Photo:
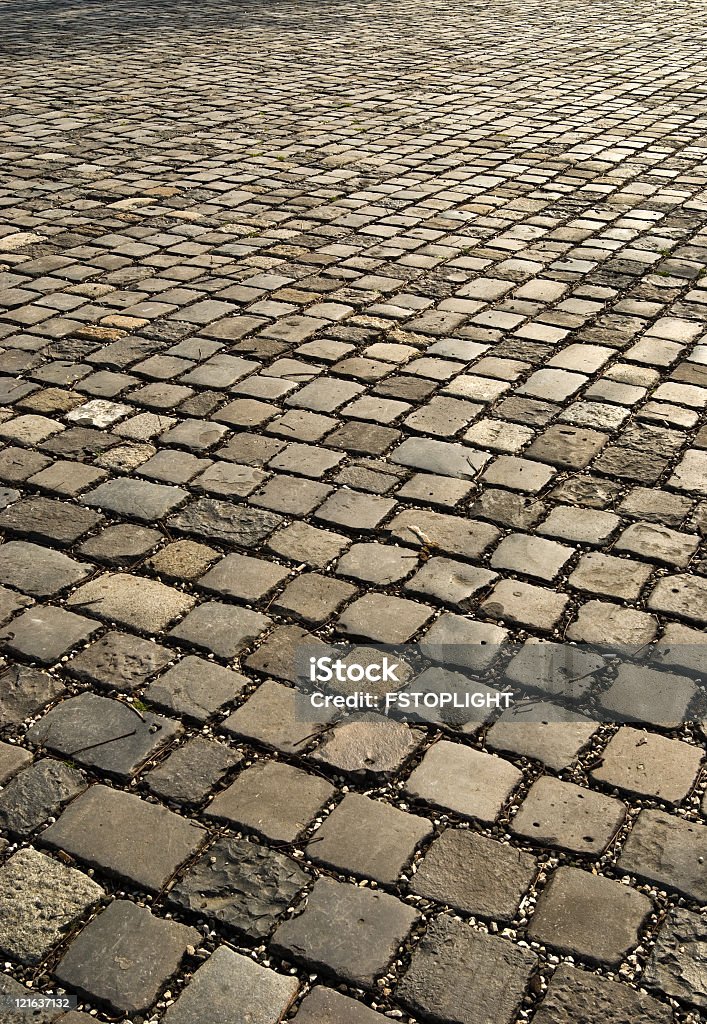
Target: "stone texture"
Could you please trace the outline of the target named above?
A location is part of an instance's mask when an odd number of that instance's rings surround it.
[[[157,804],[151,804],[137,797],[99,785],[94,785],[66,809],[59,819],[42,834],[42,842],[53,849],[60,850],[111,875],[115,875],[149,891],[159,891],[183,862],[195,853],[205,837],[203,829]]]
[[[533,1020],[533,1024],[593,1024],[597,1019],[609,1024],[635,1024],[638,1020],[645,1024],[671,1024],[674,1018],[670,1009],[644,993],[566,964],[561,964],[551,979],[547,992]]]
[[[145,692],[145,699],[181,717],[199,722],[205,721],[225,705],[236,700],[248,681],[243,675],[189,654],[164,674],[150,684]]]
[[[411,891],[420,896],[450,906],[457,911],[504,921],[513,919],[524,895],[530,886],[537,872],[537,862],[532,855],[470,831],[448,828],[434,841],[412,879]]]
[[[59,813],[61,806],[81,793],[86,787],[85,778],[80,772],[61,762],[46,757],[35,762],[8,782],[0,793],[0,827],[16,837],[25,837],[32,833],[51,816]]]
[[[613,736],[602,754],[600,767],[591,770],[593,778],[610,786],[676,804],[685,798],[695,781],[703,758],[703,752],[699,747],[636,729],[623,727]]]
[[[0,647],[5,646],[9,652],[23,656],[44,665],[52,665],[73,648],[88,639],[100,629],[96,623],[82,616],[54,606],[34,606],[15,619],[0,632]]]
[[[271,840],[287,843],[294,841],[322,807],[334,794],[334,788],[324,780],[287,765],[274,762],[258,762],[242,772],[229,788],[218,794],[207,810],[207,817],[223,820],[259,833]]]
[[[349,1024],[382,1024],[381,1016],[366,1006],[331,989],[320,986],[316,986],[304,999],[294,1019],[299,1024],[339,1024],[344,1020]]]
[[[165,628],[190,610],[195,602],[193,597],[154,581],[119,573],[103,575],[78,588],[67,601],[67,606],[85,612],[109,622],[140,631],[152,633]]]
[[[411,963],[396,991],[396,997],[416,1015],[423,1015],[434,1020],[458,1024],[513,1024],[536,961],[534,954],[503,939],[472,930],[469,926],[443,914],[430,925],[424,938],[413,954]]]
[[[158,767],[151,770],[145,778],[150,792],[168,801],[190,804],[200,803],[231,769],[240,763],[242,755],[223,744],[196,736],[170,754]]]
[[[54,974],[62,984],[105,1005],[114,1013],[131,1015],[148,1009],[155,1001],[161,989],[177,970],[188,946],[199,944],[199,933],[192,928],[153,916],[148,909],[123,900],[116,900],[85,929],[71,945],[56,968]],[[146,949],[150,949],[150,956],[143,955]]]
[[[141,686],[156,673],[167,666],[172,658],[172,653],[156,643],[128,634],[113,631],[108,633],[73,658],[67,665],[67,671],[76,678],[94,683],[103,688],[130,692]]]
[[[520,782],[521,774],[515,767],[497,757],[458,744],[442,741],[432,746],[425,755],[421,763],[413,772],[404,788],[409,796],[453,812],[465,818],[470,818],[488,824],[495,820],[515,786]]]
[[[224,836],[206,851],[170,892],[168,901],[176,907],[259,940],[264,939],[293,902],[298,894],[310,881],[310,877],[289,857],[248,841]]]
[[[402,870],[411,859],[417,845],[429,836],[432,830],[428,821],[356,793],[349,793],[326,819],[316,832],[306,852],[314,860],[348,873],[372,879],[381,883],[394,883]]]
[[[695,1007],[707,1009],[707,928],[702,916],[680,908],[673,908],[669,912],[659,931],[657,941],[643,976],[644,983],[662,993]]]
[[[641,930],[653,908],[650,900],[644,895],[625,885],[573,867],[561,867],[552,876],[539,898],[528,929],[529,938],[577,958],[616,968],[629,951],[638,944]]]
[[[187,987],[165,1015],[166,1024],[197,1024],[202,1021],[205,1007],[213,1019],[225,1024],[279,1024],[297,994],[299,984],[295,978],[287,977],[261,966],[248,957],[237,953],[225,946],[219,946],[197,971]]]
[[[12,856],[0,870],[0,949],[2,953],[25,965],[39,964],[61,939],[72,924],[105,895],[104,890],[84,874],[32,849],[22,849]]]
[[[76,584],[90,574],[92,567],[77,561],[62,553],[44,548],[27,542],[8,542],[0,547],[0,581],[25,593],[37,597],[49,597]]]
[[[704,870],[704,864],[707,857],[707,826],[679,818],[658,810],[642,810],[622,849],[618,863],[619,869],[684,895],[698,902],[704,902],[707,898],[707,876]]]
[[[536,843],[545,844],[574,853],[591,853],[597,855],[604,850],[615,833],[623,822],[625,815],[625,807],[620,801],[566,782],[543,776],[532,787],[510,827],[514,833]]]
[[[377,976],[383,974],[418,917],[415,910],[388,894],[333,881],[322,877],[316,883],[308,898],[304,912],[278,927],[273,940],[273,949],[282,956],[337,975],[356,986],[371,986]]]

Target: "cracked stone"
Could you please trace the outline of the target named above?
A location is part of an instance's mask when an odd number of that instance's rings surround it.
[[[61,762],[48,758],[42,758],[15,776],[0,792],[0,827],[19,837],[25,837],[32,833],[50,817],[58,814],[61,806],[85,790],[87,785],[84,776],[75,769]]]

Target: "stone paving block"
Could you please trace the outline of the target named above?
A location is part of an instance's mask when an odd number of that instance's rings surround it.
[[[497,818],[503,806],[522,776],[514,766],[498,757],[481,752],[468,747],[443,740],[433,745],[426,753],[421,763],[412,773],[405,786],[405,792],[411,797],[455,813],[463,817],[490,824]]]
[[[57,607],[37,605],[25,611],[0,631],[0,647],[4,646],[11,654],[18,654],[44,665],[52,665],[74,647],[88,640],[99,630],[99,625],[92,620]]]
[[[145,700],[165,709],[178,716],[203,723],[225,705],[235,701],[249,681],[245,676],[193,655],[188,655],[157,679],[151,682],[144,694]]]
[[[535,578],[550,581],[557,576],[573,554],[572,548],[548,540],[523,534],[511,534],[504,538],[491,557],[490,565],[495,569],[505,569]]]
[[[574,784],[543,776],[534,783],[511,824],[511,831],[516,835],[540,844],[548,845],[573,853],[598,855],[604,850],[624,821],[626,808],[619,800],[583,788]]]
[[[54,974],[60,983],[106,1006],[112,1013],[132,1015],[147,1010],[155,1001],[160,991],[179,967],[188,946],[198,944],[201,938],[196,930],[152,915],[148,909],[124,900],[115,900],[75,939],[55,969]],[[146,949],[150,949],[150,956],[143,955]]]
[[[206,571],[219,557],[219,553],[209,546],[192,541],[186,540],[171,543],[150,558],[146,564],[160,577],[164,577],[175,582],[196,579],[202,576]]]
[[[268,548],[277,555],[298,563],[303,563],[316,568],[323,568],[332,561],[347,547],[349,540],[339,534],[317,528],[302,522],[295,522],[273,534],[267,542]]]
[[[93,490],[82,495],[81,501],[85,504],[120,515],[151,523],[162,519],[189,496],[185,489],[145,481],[120,478],[102,483]]]
[[[417,556],[411,551],[377,543],[359,543],[353,545],[339,560],[336,567],[337,574],[380,585],[396,583],[410,573],[417,564]]]
[[[351,491],[342,490],[337,492],[320,506],[315,513],[315,518],[321,521],[357,531],[374,530],[396,505],[393,500],[376,496],[366,495]]]
[[[309,895],[305,909],[300,915],[285,922],[275,932],[272,949],[281,956],[301,962],[310,967],[332,973],[356,986],[370,987],[377,976],[385,972],[393,957],[419,916],[416,911],[389,894],[321,878],[317,882]]]
[[[647,606],[653,610],[699,623],[707,623],[707,582],[697,576],[678,575],[660,578],[648,599]]]
[[[363,1004],[332,989],[316,986],[304,999],[297,1013],[293,1019],[299,1024],[337,1024],[344,1019],[349,1024],[382,1024],[381,1016]]]
[[[638,1020],[645,1024],[671,1024],[674,1019],[670,1009],[645,993],[563,963],[557,969],[550,981],[547,992],[533,1019],[533,1024],[590,1024],[590,1020],[601,1020],[608,1024],[635,1024]]]
[[[194,598],[157,582],[121,573],[114,573],[101,576],[78,588],[67,601],[67,606],[90,614],[126,627],[149,632],[159,631],[187,612],[194,604]]]
[[[616,968],[631,949],[639,944],[641,929],[654,908],[648,897],[621,883],[572,867],[561,867],[555,871],[539,898],[528,929],[529,939],[557,949],[564,953],[592,963],[600,963]]]
[[[196,853],[207,834],[195,823],[181,817],[158,804],[149,803],[135,796],[99,784],[93,786],[68,806],[56,822],[42,833],[41,842],[53,849],[61,851],[110,875],[114,875],[151,892],[157,892],[168,882],[179,866]]]
[[[691,678],[671,672],[661,672],[624,662],[617,670],[615,679],[597,698],[607,720],[619,722],[644,722],[665,728],[677,728],[683,720],[689,720],[689,710],[698,699],[698,689]]]
[[[18,983],[11,976],[3,974],[0,978],[0,995],[19,1001],[19,1006],[23,1007],[23,1014],[25,1005],[24,1000],[30,999],[37,995],[37,990]],[[31,1018],[34,1024],[50,1024],[61,1017],[65,1020],[63,1009],[46,1007],[42,1009],[35,1009]],[[0,1012],[0,1024],[16,1024],[18,1017],[18,1012],[14,1009],[7,1009],[3,1008]]]
[[[513,919],[537,872],[538,864],[533,855],[467,830],[447,828],[431,845],[411,881],[411,891],[424,898],[448,905],[458,911],[504,921]]]
[[[31,598],[12,591],[4,587],[0,586],[0,624],[4,624],[10,620],[16,612],[31,606],[33,602]]]
[[[560,593],[514,580],[503,580],[494,586],[493,591],[481,605],[479,610],[481,614],[504,623],[535,629],[541,632],[550,632],[558,625],[566,609],[569,599]]]
[[[0,793],[0,827],[15,836],[23,838],[29,835],[42,825],[49,817],[58,814],[62,805],[75,797],[86,789],[86,780],[78,770],[63,763],[49,758],[42,758],[20,772],[6,784]]]
[[[104,897],[104,889],[84,874],[32,849],[21,849],[12,856],[0,870],[0,905],[2,921],[0,925],[0,951],[24,965],[34,965],[40,963],[74,923],[94,904]]]
[[[652,571],[652,567],[635,561],[596,552],[592,552],[581,556],[576,568],[569,579],[571,585],[582,591],[618,599],[637,600]]]
[[[478,671],[490,667],[501,653],[501,647],[508,637],[507,631],[490,623],[480,622],[471,617],[445,612],[434,621],[420,642],[423,653],[435,661],[444,664]]]
[[[66,671],[76,678],[94,683],[102,688],[114,689],[124,692],[130,692],[145,684],[147,680],[166,667],[173,658],[173,653],[161,645],[126,633],[111,631],[80,652],[66,664]]]
[[[208,650],[222,658],[232,658],[239,654],[247,644],[256,639],[273,621],[267,616],[258,612],[213,601],[208,601],[196,607],[185,617],[181,623],[170,631],[169,635],[194,646]]]
[[[228,596],[248,603],[257,601],[267,595],[287,578],[289,570],[261,559],[238,554],[231,554],[219,561],[200,581],[200,586],[210,591]]]
[[[197,736],[177,748],[161,763],[146,774],[145,781],[150,792],[168,801],[189,804],[200,803],[228,772],[241,762],[242,755],[223,744]]]
[[[185,506],[166,520],[168,528],[196,536],[202,541],[217,543],[248,548],[256,546],[284,522],[282,517],[270,511],[235,506],[230,502],[207,498],[199,498]]]
[[[686,567],[699,546],[699,536],[681,533],[656,524],[642,523],[634,523],[621,533],[615,542],[613,550],[626,552],[640,558],[679,568]]]
[[[392,721],[379,715],[367,714],[343,721],[325,734],[323,740],[311,755],[312,759],[345,773],[362,776],[369,774],[392,775],[415,750],[421,741],[421,736],[404,724]]]
[[[53,751],[77,763],[100,769],[120,778],[127,779],[137,771],[141,764],[181,732],[181,727],[170,720],[147,712],[139,713],[125,702],[85,692],[60,702],[32,726],[26,735],[30,742]]]
[[[37,597],[49,597],[80,582],[92,571],[92,567],[77,561],[60,552],[22,541],[14,542],[10,541],[0,547],[0,581],[25,593]]]
[[[463,605],[491,585],[498,577],[494,572],[440,556],[434,556],[425,562],[412,578],[407,581],[404,590],[423,595],[451,605]]]
[[[682,908],[672,908],[660,928],[657,941],[643,976],[644,983],[659,992],[701,1009],[707,1008],[707,959],[705,953],[707,941],[707,931],[703,917]]]
[[[197,971],[185,990],[168,1010],[164,1018],[167,1024],[196,1024],[203,1020],[204,1007],[208,1005],[210,1014],[224,1024],[279,1024],[295,998],[299,987],[297,979],[279,974],[254,962],[248,957],[237,953],[225,946],[219,946]]]
[[[270,840],[287,843],[294,842],[319,811],[334,795],[334,788],[322,778],[310,775],[301,770],[282,763],[261,761],[242,771],[229,788],[217,795],[206,811],[207,817],[224,820],[241,827],[260,833]]]
[[[299,574],[288,584],[272,606],[275,611],[299,618],[309,624],[318,624],[330,619],[338,612],[341,607],[358,593],[357,588],[349,583],[312,572]]]
[[[65,687],[57,677],[30,667],[14,666],[4,670],[0,676],[0,729],[16,724],[33,715],[65,692]]]
[[[705,902],[707,891],[707,877],[704,871],[704,863],[707,856],[707,826],[673,816],[662,811],[652,810],[642,810],[622,849],[618,862],[620,870],[678,892],[697,902]]]
[[[411,859],[417,845],[432,834],[432,827],[426,819],[401,811],[394,807],[355,793],[349,793],[317,830],[306,851],[312,859],[346,873],[373,879],[381,883],[395,883],[400,873]]]
[[[388,526],[388,531],[396,538],[408,546],[428,548],[432,550],[438,549],[445,554],[453,555],[470,560],[477,559],[493,544],[500,535],[499,531],[488,523],[472,521],[440,513],[415,510],[407,510],[395,516]]]
[[[222,723],[221,728],[230,735],[238,738],[254,740],[258,743],[288,753],[300,753],[326,726],[326,721],[307,721],[296,690],[271,680],[265,680],[257,690]]]
[[[586,509],[579,509],[568,506],[556,506],[538,528],[538,533],[561,540],[599,546],[603,546],[621,523],[619,517],[610,513]]]
[[[394,596],[370,593],[351,603],[339,617],[337,624],[338,631],[351,637],[367,639],[379,643],[404,643],[410,640],[432,616],[433,608]]]
[[[19,746],[6,743],[0,742],[0,786],[4,786],[15,774],[30,763],[32,759],[30,752]]]
[[[672,803],[678,803],[684,799],[695,782],[705,753],[699,747],[686,743],[629,727],[622,727],[611,739],[601,755],[601,765],[590,772],[593,778],[610,786],[641,795],[650,796]]]
[[[33,497],[14,503],[0,512],[0,530],[37,540],[64,546],[71,545],[95,527],[104,518],[97,513],[69,503],[42,497]]]
[[[292,859],[265,846],[241,839],[222,837],[201,856],[169,893],[169,905],[235,930],[254,939],[264,939],[311,879]]]
[[[486,737],[487,746],[494,751],[510,753],[536,760],[557,772],[573,763],[598,729],[597,724],[579,714],[575,714],[564,706],[554,704],[550,701],[537,701],[527,705],[518,703],[502,713],[491,727]]]
[[[443,914],[430,925],[421,943],[414,952],[411,963],[396,990],[396,997],[416,1015],[422,1015],[434,1020],[460,1024],[485,1024],[492,1020],[497,1024],[513,1024],[537,960],[531,950],[521,948],[502,938],[475,931],[467,925]]]
[[[163,534],[159,531],[127,523],[122,523],[104,529],[98,534],[89,538],[80,545],[78,551],[81,555],[109,566],[124,567],[130,570],[163,540]]]
[[[657,635],[658,625],[656,618],[649,614],[606,601],[590,600],[580,607],[576,618],[570,625],[566,634],[567,639],[585,643],[612,646],[624,645],[641,647],[650,642]]]

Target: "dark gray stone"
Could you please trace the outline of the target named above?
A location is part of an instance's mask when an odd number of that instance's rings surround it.
[[[538,870],[537,860],[530,854],[467,830],[446,829],[430,848],[411,881],[411,891],[425,898],[449,905],[457,910],[498,920],[510,920],[515,916],[523,896],[529,888]]]
[[[206,835],[202,828],[159,805],[146,802],[138,797],[100,785],[94,785],[66,808],[60,819],[41,834],[41,841],[52,848],[60,850],[108,873],[125,879],[149,891],[161,890],[180,865],[196,852]]]
[[[644,983],[667,995],[701,1009],[707,1009],[707,922],[704,917],[685,909],[672,908],[661,927],[656,944],[643,976]]]
[[[65,689],[59,679],[44,672],[31,668],[20,666],[14,666],[0,675],[0,728],[19,723],[36,713],[49,703],[64,693]]]
[[[0,647],[5,646],[11,653],[20,655],[44,665],[52,665],[74,647],[87,640],[100,629],[98,624],[84,617],[54,606],[37,606],[27,610],[15,619],[0,632]]]
[[[53,542],[61,546],[73,544],[101,521],[103,517],[97,513],[73,504],[43,497],[25,499],[10,506],[0,513],[0,530],[34,539]]]
[[[168,528],[197,536],[203,540],[248,548],[256,546],[283,523],[283,517],[269,511],[235,505],[230,502],[206,498],[199,498],[179,511],[168,519]]]
[[[225,705],[234,701],[249,682],[245,676],[193,655],[189,655],[180,661],[163,675],[151,683],[144,695],[146,701],[165,708],[174,714],[202,723]]]
[[[64,985],[104,1005],[117,1014],[133,1014],[147,1010],[155,1001],[161,989],[177,970],[188,946],[199,944],[201,935],[195,930],[172,921],[162,920],[152,915],[148,909],[123,900],[119,900],[110,904],[74,941],[54,971],[55,977]]]
[[[63,553],[33,544],[19,541],[5,543],[0,550],[0,581],[25,593],[38,597],[51,596],[81,581],[92,571],[92,567],[74,560]]]
[[[533,1019],[533,1024],[594,1024],[598,1021],[608,1024],[671,1024],[674,1019],[670,1008],[661,1004],[649,996],[629,987],[577,969],[567,964],[560,964],[551,980],[545,997]]]
[[[299,987],[298,979],[284,976],[253,962],[251,958],[237,953],[225,946],[220,946],[198,970],[189,984],[165,1015],[165,1024],[203,1024],[206,1007],[209,1019],[220,1024],[278,1024],[294,1000]]]
[[[113,631],[106,634],[67,663],[66,669],[71,675],[106,688],[127,692],[133,691],[166,666],[173,659],[173,652],[153,642],[128,634]]]
[[[309,883],[310,877],[289,857],[248,841],[224,836],[203,855],[169,894],[170,903],[207,919],[233,928],[255,939],[263,939],[289,907],[298,893]]]
[[[34,831],[50,817],[57,814],[61,806],[85,790],[87,784],[83,775],[75,769],[59,761],[49,758],[44,758],[36,762],[14,777],[0,793],[0,827],[16,836],[25,837]]]
[[[218,656],[229,659],[238,655],[250,642],[258,637],[273,621],[267,616],[255,611],[218,602],[210,601],[199,605],[192,611],[171,631],[169,635],[193,645],[211,651]]]
[[[201,802],[228,771],[242,761],[243,755],[220,743],[196,736],[183,746],[179,747],[163,762],[146,776],[147,785],[151,792],[164,799],[180,803],[192,804]]]
[[[271,946],[275,953],[317,969],[328,971],[357,986],[370,986],[378,976],[383,974],[419,916],[414,909],[388,894],[321,878],[315,884],[303,913],[285,922],[276,930]]]
[[[619,869],[678,892],[700,903],[707,902],[707,826],[655,810],[642,810],[624,846],[618,861]]]
[[[511,1024],[515,1020],[532,972],[537,962],[535,955],[528,949],[520,948],[507,940],[475,931],[470,926],[443,915],[431,924],[424,938],[413,954],[411,964],[396,992],[396,998],[416,1013],[447,1024]]]
[[[139,713],[124,702],[86,692],[62,702],[52,709],[28,731],[27,737],[30,742],[58,753],[80,764],[99,769],[123,779],[131,777],[145,761],[182,731],[178,724],[168,719],[147,712]]]

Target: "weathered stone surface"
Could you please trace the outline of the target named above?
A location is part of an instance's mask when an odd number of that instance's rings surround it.
[[[138,712],[124,702],[84,692],[59,704],[32,726],[26,735],[29,741],[60,754],[75,762],[103,770],[112,775],[125,779],[133,775],[146,760],[181,732],[181,727],[170,720],[147,712]]]
[[[620,801],[569,783],[544,776],[535,782],[511,824],[512,831],[516,834],[537,843],[545,844],[576,853],[592,853],[596,855],[603,851],[624,820],[626,808]]]
[[[168,519],[167,524],[169,528],[199,537],[204,540],[242,547],[254,547],[272,533],[274,529],[283,523],[282,517],[270,511],[248,508],[231,504],[230,502],[207,498],[200,498],[186,506]]]
[[[301,697],[297,690],[271,680],[265,680],[255,692],[222,723],[223,730],[234,737],[254,740],[260,744],[289,753],[299,753],[325,728],[326,722],[307,720],[305,715]]]
[[[0,786],[3,786],[21,769],[27,766],[32,760],[32,756],[30,752],[21,747],[1,742],[0,743]]]
[[[398,948],[419,916],[415,910],[388,894],[333,881],[322,877],[316,882],[302,914],[287,921],[277,929],[272,942],[274,951],[288,959],[293,959],[308,966],[331,972],[357,986],[371,986],[377,976],[384,973]]]
[[[67,663],[67,671],[77,678],[91,682],[105,688],[129,692],[144,684],[150,677],[166,666],[173,657],[172,652],[157,644],[129,634],[113,631],[106,634]]]
[[[34,539],[53,542],[61,546],[72,544],[92,529],[102,520],[102,516],[97,513],[69,503],[41,497],[23,500],[9,506],[0,513],[0,530]]]
[[[671,1024],[674,1018],[670,1009],[649,996],[634,989],[575,968],[567,964],[561,964],[551,979],[547,992],[533,1020],[533,1024],[594,1024],[598,1019],[607,1024],[635,1024],[639,1021],[643,1024]]]
[[[591,771],[592,777],[603,783],[631,792],[654,797],[673,803],[681,801],[687,794],[694,783],[703,758],[703,752],[699,747],[636,729],[623,727],[613,736],[603,753],[601,765]]]
[[[64,687],[58,678],[49,674],[35,669],[22,666],[15,666],[4,671],[0,676],[0,728],[21,722],[26,718],[36,713],[65,692]]]
[[[2,974],[0,978],[0,995],[16,1000],[20,1000],[19,1007],[23,1008],[27,1004],[22,1002],[37,995],[37,990],[20,984],[8,975]],[[65,1015],[63,1009],[56,1008],[35,1009],[31,1018],[34,1024],[50,1024]],[[0,1024],[17,1024],[18,1013],[15,1008],[0,1007]]]
[[[707,1008],[707,926],[703,917],[682,908],[673,908],[661,926],[656,944],[643,976],[644,983],[671,997],[702,1009]]]
[[[120,515],[150,523],[160,520],[188,497],[188,492],[182,488],[127,478],[119,478],[102,483],[91,492],[83,495],[81,500],[85,504]]]
[[[73,922],[82,916],[88,908],[104,897],[104,890],[84,874],[32,849],[21,849],[0,870],[0,951],[27,966],[41,962]]]
[[[76,561],[63,553],[25,542],[7,542],[0,549],[0,581],[25,593],[37,597],[48,597],[76,584],[90,574],[92,567]]]
[[[359,875],[383,883],[394,883],[405,866],[411,859],[417,845],[431,834],[432,828],[426,819],[406,813],[386,804],[355,793],[349,793],[326,819],[316,832],[306,852],[314,860],[351,874]]]
[[[67,601],[67,606],[128,628],[146,632],[155,632],[163,629],[190,610],[195,604],[194,598],[158,582],[122,573],[114,573],[101,576],[80,587]]]
[[[388,528],[390,533],[404,543],[413,547],[427,547],[464,558],[473,559],[478,558],[499,537],[499,530],[487,523],[470,521],[441,513],[413,510],[409,510],[400,513],[392,520]]]
[[[650,900],[644,895],[625,885],[573,867],[562,867],[555,872],[540,896],[528,929],[529,938],[581,959],[617,967],[627,953],[638,944],[641,929],[653,908]]]
[[[421,736],[406,725],[373,714],[343,721],[327,734],[312,755],[313,760],[326,764],[343,772],[361,775],[368,773],[386,774],[395,772],[420,744]]]
[[[33,606],[16,618],[0,632],[0,647],[5,646],[11,653],[23,656],[44,665],[52,665],[78,644],[87,640],[99,630],[98,624],[84,617],[54,606]]]
[[[232,658],[239,654],[247,644],[258,637],[270,624],[272,620],[262,613],[213,601],[209,601],[198,606],[186,616],[180,624],[170,631],[169,635],[200,648],[204,648],[223,658]]]
[[[536,961],[536,956],[527,949],[522,949],[506,940],[475,931],[467,925],[444,914],[430,925],[424,938],[413,954],[411,963],[396,991],[396,997],[413,1012],[447,1024],[488,1024],[491,1020],[497,1024],[513,1024]]]
[[[145,700],[165,708],[178,716],[201,722],[210,717],[222,707],[236,699],[248,682],[245,676],[190,654],[151,683],[145,692]]]
[[[45,758],[37,761],[11,779],[0,793],[0,827],[19,837],[27,836],[45,822],[49,816],[58,814],[60,807],[83,791],[87,785],[84,776],[74,768],[53,759]]]
[[[192,804],[201,802],[222,779],[224,775],[242,761],[242,755],[221,743],[196,736],[174,751],[159,766],[148,773],[145,780],[151,792],[169,801]]]
[[[642,810],[623,847],[618,863],[619,869],[680,893],[698,902],[707,902],[707,874],[703,868],[707,858],[707,826],[654,810]]]
[[[310,877],[289,857],[248,841],[224,836],[204,854],[170,892],[168,901],[178,907],[260,940],[266,937],[300,892],[310,882]]]
[[[448,828],[431,846],[412,879],[410,890],[418,895],[452,907],[456,910],[499,920],[510,920],[514,917],[522,899],[537,872],[537,861],[532,855],[470,831]]]
[[[110,874],[114,874],[150,891],[160,890],[183,862],[194,854],[206,836],[203,829],[157,804],[151,804],[137,797],[100,785],[94,785],[66,809],[57,822],[42,833],[41,839],[44,844],[67,853]]]
[[[278,1024],[295,998],[299,987],[297,979],[284,976],[262,966],[224,946],[219,946],[198,970],[187,987],[165,1015],[166,1024],[201,1024],[206,1006],[212,1019],[223,1024]]]
[[[488,824],[495,820],[515,786],[520,782],[521,774],[514,766],[499,758],[459,744],[442,741],[432,746],[425,755],[421,763],[413,772],[406,784],[405,789],[409,796],[451,811],[465,818],[475,819]]]
[[[200,936],[196,930],[172,921],[162,920],[152,915],[149,910],[124,900],[117,900],[109,905],[73,942],[55,970],[55,976],[63,985],[105,1005],[114,1013],[131,1015],[148,1009],[156,999],[160,990],[177,970],[187,947],[199,944]],[[150,950],[150,955],[145,957],[145,950]]]
[[[323,806],[334,794],[334,788],[322,778],[312,776],[288,765],[275,762],[257,762],[240,774],[233,784],[214,799],[206,813],[209,818],[222,819],[262,834],[268,839],[288,843],[294,842]]]
[[[294,1019],[299,1024],[341,1024],[342,1020],[349,1024],[382,1024],[383,1018],[365,1005],[338,992],[322,986],[316,986],[304,999]]]

